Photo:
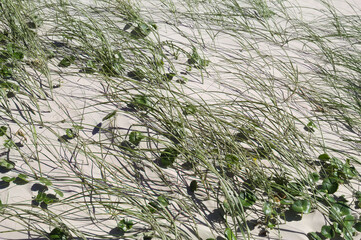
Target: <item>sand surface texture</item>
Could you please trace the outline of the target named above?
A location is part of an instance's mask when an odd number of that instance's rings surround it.
[[[1,57],[1,128],[0,239],[224,239],[228,240],[245,239],[327,239],[326,229],[332,239],[361,239],[359,221],[361,192],[358,196],[360,178],[361,94],[359,81],[361,70],[361,1],[225,0],[190,0],[186,1],[156,0],[143,1],[121,0],[86,0],[16,1],[5,0],[1,6],[1,52],[12,52],[12,58]],[[14,69],[11,76],[6,76],[4,65]],[[297,203],[301,203],[306,207],[297,212]],[[25,56],[17,58],[16,52],[22,52]]]

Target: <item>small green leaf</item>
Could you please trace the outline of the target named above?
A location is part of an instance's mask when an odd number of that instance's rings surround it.
[[[139,23],[137,27],[134,28],[131,32],[131,36],[137,39],[141,39],[144,38],[150,34],[151,30],[150,26],[148,24],[144,23]]]
[[[311,209],[311,204],[309,200],[296,200],[292,205],[292,210],[299,213],[303,213],[305,214],[310,213]]]
[[[18,51],[14,52],[13,52],[12,56],[17,60],[22,60],[24,58],[24,54],[22,52]]]
[[[322,183],[322,190],[328,191],[326,192],[330,194],[331,194],[335,193],[338,189],[339,183],[338,185],[338,181],[334,178],[325,178]]]
[[[176,148],[168,147],[161,153],[160,158],[160,165],[163,167],[167,167],[172,165],[179,154],[178,150],[174,149]]]
[[[323,161],[327,161],[331,159],[329,155],[325,153],[318,156],[319,161],[320,160]]]
[[[326,238],[333,238],[335,236],[335,232],[333,226],[329,226],[326,225],[322,226],[321,230],[321,234]]]
[[[338,220],[342,217],[347,215],[351,214],[351,212],[350,208],[346,205],[339,203],[337,203],[331,206],[329,214],[330,214],[330,219],[337,221]]]
[[[52,240],[70,240],[70,239],[65,232],[65,231],[59,228],[55,228],[50,232],[49,237],[49,239]]]
[[[61,197],[65,196],[64,195],[62,191],[55,189],[54,188],[54,192]]]
[[[117,111],[115,109],[114,111],[106,115],[102,120],[103,121],[107,120],[115,116]]]
[[[283,205],[291,205],[295,202],[293,200],[289,198],[284,198],[286,199],[283,199],[279,202]]]
[[[47,186],[51,186],[52,184],[52,182],[46,178],[42,177],[41,178],[40,176],[39,181]]]
[[[308,177],[309,177],[310,180],[314,183],[315,183],[320,179],[320,175],[316,172],[312,172],[314,173],[310,173]]]
[[[43,200],[44,203],[48,205],[49,204],[54,203],[59,201],[59,199],[53,194],[46,194]]]
[[[355,220],[355,218],[351,215],[349,214],[345,216],[343,220],[344,226],[349,229],[351,229],[354,224]]]
[[[159,203],[165,207],[167,207],[169,204],[169,200],[163,195],[159,195],[157,199]]]
[[[150,105],[150,103],[147,97],[143,95],[137,95],[139,96],[135,96],[130,104],[128,105],[129,107],[141,110],[143,110],[147,109]]]
[[[29,177],[27,175],[23,174],[19,174],[17,177],[21,179],[25,180]]]
[[[123,231],[127,231],[131,229],[132,228],[134,224],[133,221],[125,219],[122,219],[118,224],[118,228],[122,229]]]
[[[361,232],[361,222],[357,222],[353,227],[359,232]]]
[[[18,185],[23,185],[28,183],[29,181],[27,179],[28,176],[24,174],[19,174],[14,181],[15,184]]]
[[[257,199],[253,192],[247,191],[242,191],[239,196],[240,201],[241,205],[245,208],[252,206],[256,201]]]
[[[40,203],[41,202],[45,200],[46,198],[46,193],[41,191],[40,190],[35,198],[36,201]]]
[[[263,211],[266,216],[271,216],[274,212],[274,210],[271,203],[267,202],[265,202],[263,206]]]
[[[232,230],[228,227],[225,229],[224,235],[225,234],[227,240],[237,240],[236,236],[235,235]]]
[[[15,163],[14,163],[10,161],[8,161],[4,159],[0,159],[0,168],[5,168],[6,170],[10,170],[14,168],[15,167]]]
[[[0,129],[0,136],[4,136],[6,134],[7,128],[6,126],[1,126]]]
[[[167,80],[165,81],[170,81],[177,75],[174,73],[165,73],[167,74],[163,74],[163,79]]]
[[[225,156],[225,160],[230,166],[239,162],[239,161],[238,157],[233,154],[226,154]]]
[[[75,61],[75,57],[73,56],[69,56],[64,58],[59,62],[58,66],[61,67],[68,67]]]
[[[15,177],[9,177],[5,176],[1,178],[2,180],[9,183],[15,180]]]
[[[66,134],[69,139],[71,139],[75,138],[76,134],[74,133],[72,129],[66,129]]]
[[[324,240],[315,232],[309,232],[307,235],[308,239],[311,240]]]
[[[9,139],[5,140],[5,141],[3,145],[5,148],[10,149],[17,147],[16,146],[16,144],[12,141],[14,140]]]
[[[137,131],[132,131],[129,136],[129,141],[136,146],[138,146],[141,141],[144,137],[144,136],[141,132]]]

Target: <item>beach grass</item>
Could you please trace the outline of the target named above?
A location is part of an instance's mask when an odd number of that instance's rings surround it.
[[[81,1],[55,0],[23,1],[5,0],[0,3],[0,21],[1,153],[0,166],[2,181],[0,238],[11,239],[24,235],[30,238],[67,239],[261,239],[268,236],[285,237],[281,226],[306,218],[308,214],[319,213],[324,219],[324,224],[306,234],[309,239],[354,238],[361,229],[358,210],[361,206],[359,149],[361,132],[360,73],[360,8],[350,2],[341,5],[337,2],[318,0],[308,7],[296,1],[236,0],[223,1],[215,0],[160,1],[107,0]]]

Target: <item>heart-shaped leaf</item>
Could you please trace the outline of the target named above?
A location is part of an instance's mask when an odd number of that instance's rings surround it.
[[[333,226],[329,226],[326,225],[322,226],[321,230],[321,234],[326,238],[333,238],[335,236],[335,232]]]
[[[138,146],[141,141],[144,137],[144,136],[141,132],[137,131],[132,131],[129,136],[129,141],[136,146]]]
[[[304,214],[310,213],[311,209],[311,204],[309,200],[296,200],[292,205],[292,210],[299,213],[306,213]]]
[[[163,167],[167,167],[173,164],[173,163],[177,157],[179,153],[178,150],[175,149],[171,147],[167,147],[161,154],[160,157],[160,165]]]
[[[338,183],[337,179],[333,178],[325,178],[322,183],[322,190],[328,191],[326,192],[330,194],[331,194],[335,193],[338,189],[339,184]]]

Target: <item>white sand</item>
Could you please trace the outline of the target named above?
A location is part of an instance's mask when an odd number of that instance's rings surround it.
[[[47,127],[35,129],[39,137],[37,141],[39,156],[35,152],[36,148],[25,148],[23,152],[31,166],[39,170],[36,158],[41,162],[41,172],[46,176],[51,176],[54,186],[49,189],[58,189],[64,192],[66,197],[81,191],[82,185],[70,184],[65,180],[79,171],[95,179],[102,178],[102,161],[113,162],[114,166],[119,165],[117,157],[117,150],[110,147],[110,143],[115,141],[122,142],[121,137],[114,139],[114,133],[124,136],[129,130],[142,129],[135,125],[140,123],[127,112],[118,109],[122,107],[110,102],[104,95],[107,91],[101,82],[94,77],[87,77],[83,73],[76,76],[63,73],[63,77],[59,77],[54,71],[52,78],[54,82],[61,82],[61,87],[54,90],[53,100],[48,107],[44,104],[41,108],[43,121]],[[203,84],[198,75],[189,75],[190,81],[184,86],[179,83],[178,88],[183,88],[185,94],[199,100],[201,97],[208,103],[217,102],[217,98],[233,100],[236,93],[243,94],[255,99],[262,99],[266,97],[250,86],[239,84],[232,74],[227,74],[225,70],[230,67],[226,64],[221,66],[222,60],[216,56],[209,56],[210,61],[217,64],[214,70],[210,66],[209,75],[205,76]],[[257,225],[252,232],[256,239],[283,239],[296,240],[307,239],[306,234],[313,231],[320,231],[321,227],[328,222],[316,211],[309,214],[304,215],[301,221],[292,221],[280,226],[279,232],[275,230],[270,232],[269,237],[257,237],[259,229]],[[91,214],[87,215],[87,210],[78,213],[69,205],[56,205],[52,211],[60,213],[67,225],[77,227],[82,231],[88,231],[94,234],[108,232],[116,226],[116,222],[105,215],[94,224],[90,218]],[[314,115],[313,106],[303,101],[280,83],[277,98],[280,102],[280,106],[300,118]],[[2,189],[0,197],[3,203],[28,203],[31,198],[35,196],[37,192],[29,190],[29,184],[18,186],[11,184],[10,188]],[[259,43],[259,47],[266,54],[277,54],[281,57],[286,53],[293,59],[301,72],[309,71],[303,62],[298,60],[299,55],[297,51],[303,47],[298,45],[283,49],[275,48],[264,43]],[[183,179],[181,174],[173,169],[168,169],[164,171],[174,190],[178,188],[179,192],[168,193],[170,197],[181,199],[186,193],[186,185],[192,178]],[[242,52],[236,39],[226,38],[221,32],[215,39],[217,49],[236,58]],[[201,239],[216,237],[221,224],[208,222],[206,217],[195,213],[198,220],[197,227]],[[72,141],[69,147],[58,141],[59,136],[65,134],[65,129],[81,123],[84,128],[80,132],[83,142]],[[186,39],[180,36],[163,22],[157,23],[162,41],[173,39],[184,44],[189,45]],[[322,126],[322,132],[327,146],[341,146],[347,148],[347,145],[341,142],[341,138],[327,126]],[[197,203],[203,206],[205,214],[210,214],[218,207],[214,199],[207,200],[205,191],[201,190],[196,195]],[[155,167],[148,164],[141,173],[144,178],[144,183],[156,189],[158,176],[151,170]],[[116,119],[104,121],[102,128],[111,130],[113,134],[104,133],[92,135],[93,128],[109,113],[117,109]],[[142,1],[141,3],[151,12],[156,13],[152,16],[156,22],[163,19],[162,13],[158,11],[159,1]],[[20,233],[1,233],[0,239],[31,239],[31,235]],[[274,74],[275,79],[283,77],[270,62],[268,66],[259,59],[264,70]],[[19,230],[23,227],[5,219],[0,225],[0,232],[7,228]],[[319,13],[311,9],[303,8],[302,15],[304,19],[317,19]],[[319,1],[292,1],[292,5],[317,8]],[[137,187],[138,182],[129,175],[129,179],[123,179],[122,183],[125,189],[132,189]],[[352,9],[343,1],[334,1],[338,10],[344,13],[352,13]],[[21,160],[21,156],[12,156],[17,162],[16,171],[31,173],[27,164],[17,164]],[[32,138],[30,130],[25,122],[19,116],[19,122],[24,126],[22,130],[27,136],[27,144],[31,145]],[[193,33],[192,23],[182,23],[182,30],[189,34]],[[240,71],[253,71],[253,63],[238,67]],[[101,140],[106,148],[102,149],[91,142]],[[82,148],[86,149],[95,156],[83,155]],[[211,46],[212,41],[203,34],[204,41]],[[24,219],[27,223],[37,225],[33,219]],[[47,226],[40,224],[39,229],[50,230]],[[152,194],[151,188],[148,192],[139,192],[136,194]],[[115,176],[108,176],[111,182],[115,180]],[[345,196],[350,198],[350,192],[345,191]],[[14,171],[5,175],[17,175]],[[189,235],[197,239],[195,235],[189,231]],[[320,129],[315,134],[321,137]],[[354,239],[361,239],[360,234]],[[162,188],[158,187],[157,191],[161,192]],[[303,82],[310,79],[299,79]],[[184,217],[184,222],[190,220]],[[33,118],[39,120],[38,115]],[[144,187],[141,191],[147,191]]]

